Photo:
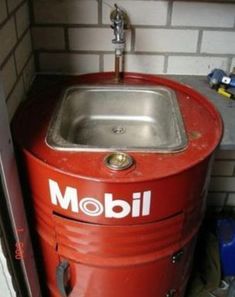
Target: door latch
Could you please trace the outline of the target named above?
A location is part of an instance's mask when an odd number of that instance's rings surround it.
[[[180,260],[181,260],[184,253],[183,250],[180,250],[178,251],[173,255],[171,259],[173,264],[180,262]]]
[[[172,297],[176,296],[176,290],[175,289],[171,289],[166,295],[165,297]]]

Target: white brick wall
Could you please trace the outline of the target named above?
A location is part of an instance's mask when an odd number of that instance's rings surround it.
[[[162,74],[164,71],[164,56],[158,55],[131,55],[127,54],[129,55],[125,55],[125,71],[134,72],[153,73],[158,72],[156,73]],[[114,59],[113,54],[106,54],[108,55],[104,55],[104,71],[113,71],[114,65]]]
[[[227,151],[221,150],[223,151],[219,150],[216,153],[215,158],[216,156],[216,160],[235,160],[235,151],[233,150],[225,150]]]
[[[207,201],[209,206],[216,207],[223,207],[225,205],[226,201],[226,195],[227,197],[226,193],[209,193],[208,196]]]
[[[58,27],[60,28],[54,27],[36,27],[32,30],[34,50],[35,49],[54,49],[58,50],[61,49],[65,49],[65,35],[64,28]]]
[[[28,31],[18,45],[15,51],[16,65],[18,73],[20,73],[25,65],[32,51],[32,46],[31,41],[30,32]]]
[[[235,207],[235,151],[234,150],[230,151],[217,151],[216,156],[215,162],[213,166],[212,175],[210,186],[210,191],[208,197],[208,203],[210,206],[217,207],[216,210],[219,211],[223,210],[224,207]]]
[[[7,16],[7,12],[6,1],[4,0],[0,0],[0,9],[1,7],[0,12],[0,24],[5,20]]]
[[[230,206],[235,207],[235,193],[231,193],[233,194],[229,194],[228,197],[227,202],[227,206]]]
[[[173,7],[173,11],[171,24],[174,26],[181,26],[204,27],[209,27],[234,28],[234,4],[227,5],[220,3],[221,4],[215,3],[204,3],[188,2],[184,1],[182,2],[174,2]]]
[[[45,24],[58,24],[56,23],[65,24],[98,24],[98,4],[96,0],[63,0],[60,1],[56,0],[35,0],[34,3],[34,11],[35,19],[36,23]]]
[[[223,31],[224,32],[214,31],[205,31],[203,32],[202,41],[201,52],[203,53],[218,54],[230,54],[234,55],[235,53],[235,32],[233,29],[233,32],[229,32]]]
[[[5,64],[2,69],[2,77],[4,78],[3,85],[5,91],[6,97],[8,96],[14,85],[17,79],[17,76],[15,64],[13,55],[11,55],[7,62]]]
[[[112,51],[114,50],[112,42],[111,42],[114,37],[113,35],[113,31],[109,28],[71,28],[73,29],[69,29],[69,45],[70,49],[74,50],[83,51]],[[126,51],[130,50],[130,46],[131,34],[129,30],[126,35],[127,40],[126,47]]]
[[[34,77],[34,60],[29,58],[33,55],[32,54],[31,33],[29,29],[30,23],[28,0],[0,0],[0,67],[1,77],[3,81],[3,86],[6,99],[8,105],[10,118],[12,118],[13,114],[21,100],[22,100],[32,81],[32,77]]]
[[[115,3],[124,9],[128,14],[128,16],[132,25],[155,25],[153,26],[162,25],[166,25],[167,21],[168,7],[169,1],[132,1],[134,0],[124,1],[108,0],[104,2],[114,7],[114,3]],[[110,7],[107,5],[103,5],[102,18],[102,22],[105,24],[110,24]]]
[[[232,61],[230,68],[230,71],[233,71],[233,67],[235,70],[235,58],[233,58]]]
[[[47,53],[43,53],[45,54],[40,54],[39,58],[41,69],[39,69],[43,72],[56,73],[75,74],[91,72],[98,72],[99,70],[99,56],[97,55],[81,54],[59,53],[52,53],[54,54]]]
[[[9,116],[10,121],[12,119],[15,112],[18,106],[22,100],[22,99],[24,96],[24,86],[23,79],[21,76],[17,83],[13,91],[10,95],[7,101],[7,104]]]
[[[19,39],[29,26],[30,21],[29,19],[29,15],[28,4],[29,3],[25,2],[16,13],[16,28]]]
[[[113,35],[110,25],[110,14],[115,2],[127,12],[132,27],[127,32],[127,53],[125,69],[130,69],[157,74],[165,74],[206,75],[213,68],[221,68],[228,72],[235,63],[233,57],[235,50],[234,40],[235,36],[235,23],[234,19],[235,3],[217,3],[207,2],[135,0],[108,0],[104,1],[86,0],[59,0],[33,0],[34,17],[33,24],[36,29],[32,31],[34,39],[34,45],[39,57],[44,53],[71,53],[76,60],[76,65],[80,54],[86,54],[95,53],[99,55],[99,72],[110,68],[112,64],[109,54],[113,51],[112,43]],[[45,65],[40,65],[41,57],[39,63],[39,69],[46,69]],[[53,71],[51,62],[49,69]],[[160,64],[156,65],[157,60]]]
[[[227,161],[217,160],[214,164],[212,172],[213,177],[214,176],[232,176],[234,172],[235,166],[235,161]]]
[[[20,5],[24,0],[7,0],[7,2],[9,13],[10,13]]]
[[[135,50],[138,52],[167,52],[188,53],[192,53],[196,52],[197,48],[198,32],[197,30],[173,29],[148,29],[136,29],[136,37]]]
[[[221,68],[225,70],[228,68],[228,64],[229,64],[228,58],[218,57],[212,57],[208,56],[204,57],[198,56],[170,56],[168,60],[168,68],[167,70],[168,74],[178,74],[187,75],[190,71],[192,75],[203,75],[207,73],[215,68]]]
[[[7,22],[0,30],[0,45],[1,43],[0,50],[0,66],[10,52],[13,47],[15,46],[17,39],[16,35],[16,31],[14,19],[12,16]]]
[[[216,191],[216,192],[220,191],[227,192],[225,191],[231,192],[235,192],[235,177],[212,177],[210,187],[210,191]]]
[[[29,60],[24,69],[23,74],[23,78],[24,82],[25,90],[29,90],[30,87],[35,77],[35,67],[34,58],[35,57],[31,56],[30,60]]]

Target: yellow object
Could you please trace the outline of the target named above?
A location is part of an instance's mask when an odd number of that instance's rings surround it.
[[[234,95],[230,93],[223,88],[219,88],[217,91],[219,94],[224,96],[228,98],[232,98],[233,96]]]

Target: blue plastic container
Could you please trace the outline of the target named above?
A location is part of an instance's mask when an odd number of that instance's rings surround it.
[[[217,225],[217,231],[218,237],[221,262],[222,270],[224,277],[229,276],[235,276],[235,220],[233,219],[219,219]]]

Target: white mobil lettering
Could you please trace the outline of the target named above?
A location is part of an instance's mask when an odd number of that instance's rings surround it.
[[[49,180],[49,184],[51,199],[52,204],[57,205],[59,204],[61,208],[66,209],[68,209],[70,205],[73,212],[78,212],[78,208],[77,191],[75,188],[71,187],[66,187],[64,194],[63,196],[61,192],[58,183],[50,179]]]
[[[69,209],[75,213],[79,213],[80,211],[89,216],[96,216],[103,215],[108,218],[116,218],[118,219],[126,217],[130,215],[134,217],[146,216],[150,214],[151,200],[151,191],[138,192],[132,193],[132,202],[130,203],[125,200],[121,199],[114,199],[112,193],[104,193],[104,205],[97,199],[93,197],[84,197],[80,199],[77,189],[72,187],[66,186],[64,193],[61,193],[58,183],[56,181],[49,179],[49,185],[51,200],[52,204],[57,205],[66,210]]]

